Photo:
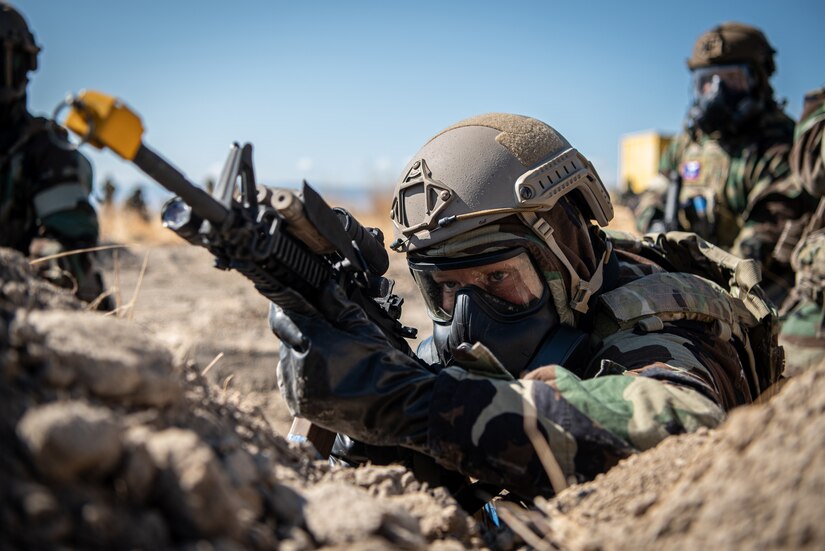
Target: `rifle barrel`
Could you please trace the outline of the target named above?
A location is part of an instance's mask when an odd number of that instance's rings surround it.
[[[167,161],[142,143],[132,161],[145,173],[164,187],[178,196],[191,206],[195,213],[214,224],[219,226],[229,217],[229,210],[203,190],[192,183],[179,171]]]

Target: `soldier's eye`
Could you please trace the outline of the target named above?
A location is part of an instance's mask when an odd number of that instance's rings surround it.
[[[507,272],[503,271],[496,271],[488,274],[487,278],[488,282],[493,283],[500,283],[507,279],[511,275]]]

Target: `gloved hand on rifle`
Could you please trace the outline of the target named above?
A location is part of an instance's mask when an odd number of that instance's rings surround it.
[[[283,299],[271,305],[269,319],[272,330],[282,341],[277,372],[280,390],[292,413],[333,431],[345,433],[364,442],[379,445],[399,445],[421,449],[426,448],[428,415],[436,377],[424,364],[393,347],[360,307],[349,300],[338,285],[330,281],[322,291],[319,311],[293,291],[285,291]]]

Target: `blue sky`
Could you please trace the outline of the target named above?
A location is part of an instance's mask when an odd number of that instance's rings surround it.
[[[33,112],[49,114],[66,93],[88,87],[120,96],[142,116],[147,130],[143,140],[198,183],[219,171],[231,141],[253,142],[258,180],[271,185],[297,185],[303,177],[323,190],[338,187],[390,188],[408,159],[432,134],[460,119],[488,111],[512,112],[533,116],[553,125],[593,162],[608,186],[616,181],[620,135],[648,129],[678,131],[688,104],[689,77],[685,61],[698,34],[725,20],[738,20],[761,27],[778,52],[774,88],[796,118],[804,92],[825,83],[825,2],[818,0],[774,2],[760,1],[625,2],[487,1],[346,2],[212,1],[28,0],[11,2],[25,14],[42,48],[39,71],[32,75],[29,104]],[[109,152],[103,154],[84,149],[95,165],[97,182],[108,175],[125,187],[148,179]]]

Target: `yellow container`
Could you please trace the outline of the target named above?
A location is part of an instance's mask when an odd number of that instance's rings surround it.
[[[643,131],[622,136],[620,140],[620,167],[619,184],[621,189],[639,193],[645,190],[649,184],[658,174],[659,161],[663,153],[672,140],[672,136],[654,131]]]

